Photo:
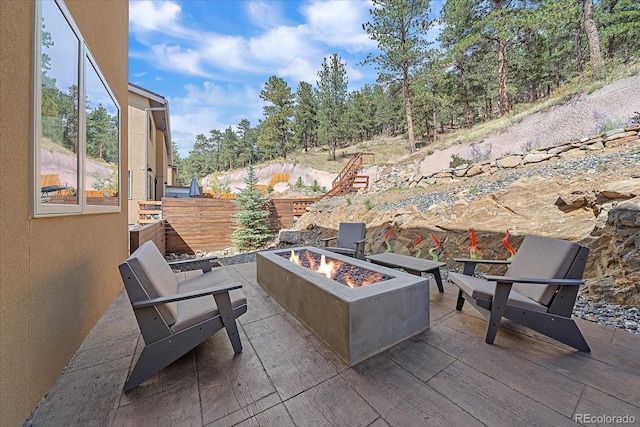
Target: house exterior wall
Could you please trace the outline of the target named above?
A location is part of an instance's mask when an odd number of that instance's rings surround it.
[[[145,137],[148,124],[145,119],[147,115],[144,110],[150,107],[148,99],[136,93],[129,92],[128,98],[129,124],[129,160],[128,167],[131,172],[131,197],[128,201],[129,206],[128,221],[129,224],[135,224],[138,218],[138,201],[147,199],[146,191],[147,179],[145,156],[149,152],[145,150]],[[153,120],[152,114],[149,114],[147,119]],[[147,144],[148,151],[151,144]]]
[[[128,224],[135,224],[138,219],[138,201],[149,200],[160,200],[164,196],[167,179],[167,170],[170,158],[166,148],[165,134],[156,124],[153,113],[144,109],[153,108],[148,98],[138,93],[129,91],[129,101],[128,105],[129,117],[129,168],[131,175],[131,197],[128,201],[129,207]],[[150,167],[151,171],[146,170]]]
[[[35,1],[8,1],[0,6],[0,138],[0,353],[0,426],[20,426],[42,399],[96,322],[123,287],[117,267],[128,255],[128,247],[126,190],[120,192],[121,213],[112,213],[32,218],[33,174],[32,170],[33,138],[34,45]],[[126,106],[128,97],[128,2],[120,0],[66,0],[67,6],[120,105],[121,117],[121,189],[126,188],[127,178],[128,115]]]

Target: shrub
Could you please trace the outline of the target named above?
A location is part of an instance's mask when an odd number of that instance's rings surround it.
[[[309,190],[313,191],[311,192],[319,193],[323,192],[322,187],[318,184],[317,180],[314,180],[312,185],[310,187],[309,185]]]
[[[455,154],[451,154],[451,160],[449,166],[450,168],[454,169],[462,165],[470,165],[474,163],[472,160],[463,159],[463,158]]]
[[[371,210],[374,206],[370,199],[366,199],[364,202],[364,204],[367,210]]]

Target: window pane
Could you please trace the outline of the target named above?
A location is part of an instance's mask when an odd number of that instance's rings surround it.
[[[118,205],[119,179],[119,110],[89,58],[85,58],[86,98],[86,152],[85,169],[86,203],[90,205]]]
[[[42,2],[41,77],[41,137],[39,142],[40,158],[39,166],[41,193],[41,203],[54,204],[78,204],[77,190],[79,186],[78,139],[79,133],[78,128],[79,120],[78,109],[79,53],[80,44],[78,39],[55,2]]]

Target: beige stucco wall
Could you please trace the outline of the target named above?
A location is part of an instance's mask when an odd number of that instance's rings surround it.
[[[123,286],[116,266],[126,258],[128,245],[126,192],[121,192],[122,213],[69,216],[31,219],[32,169],[32,108],[34,39],[34,1],[1,1],[0,9],[0,333],[0,426],[20,426],[44,396],[98,319]],[[121,183],[126,184],[127,146],[128,2],[117,0],[67,0],[67,5],[121,107]]]
[[[135,224],[138,219],[138,201],[147,200],[161,200],[165,191],[167,178],[166,173],[168,166],[168,155],[163,131],[157,129],[153,113],[149,112],[145,113],[145,109],[152,107],[148,98],[137,93],[129,92],[129,167],[132,176],[131,197],[128,201],[129,207],[129,213],[128,220],[129,224]],[[147,189],[147,179],[151,179],[152,185],[156,185],[154,190]],[[152,132],[148,135],[148,120],[152,123]],[[146,172],[147,165],[152,168],[152,172]],[[145,136],[147,136],[147,145],[145,151]],[[157,177],[157,184],[152,180]]]
[[[128,201],[129,208],[128,221],[129,224],[135,224],[138,218],[138,200],[145,200],[146,175],[145,171],[146,167],[145,162],[145,131],[148,125],[145,120],[145,114],[144,109],[150,107],[148,99],[136,93],[128,92],[128,99],[129,125],[129,161],[128,166],[131,171],[131,197]],[[149,145],[147,145],[147,150],[149,149]]]

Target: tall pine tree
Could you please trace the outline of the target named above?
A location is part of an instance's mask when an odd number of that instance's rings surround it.
[[[411,104],[410,84],[413,70],[417,67],[422,65],[431,54],[426,34],[433,22],[429,17],[430,9],[430,0],[373,0],[374,7],[369,10],[373,20],[364,24],[363,28],[373,40],[377,42],[382,54],[375,56],[369,56],[363,63],[377,63],[383,72],[379,75],[379,80],[383,82],[391,82],[400,81],[402,85],[409,146],[411,153],[415,152],[416,148],[412,117]]]
[[[332,159],[336,161],[336,149],[338,145],[338,141],[344,136],[344,129],[348,81],[344,64],[338,55],[334,53],[329,59],[325,58],[322,65],[322,69],[318,72],[319,80],[317,83],[319,106],[318,110],[319,126],[319,138],[330,146]]]

